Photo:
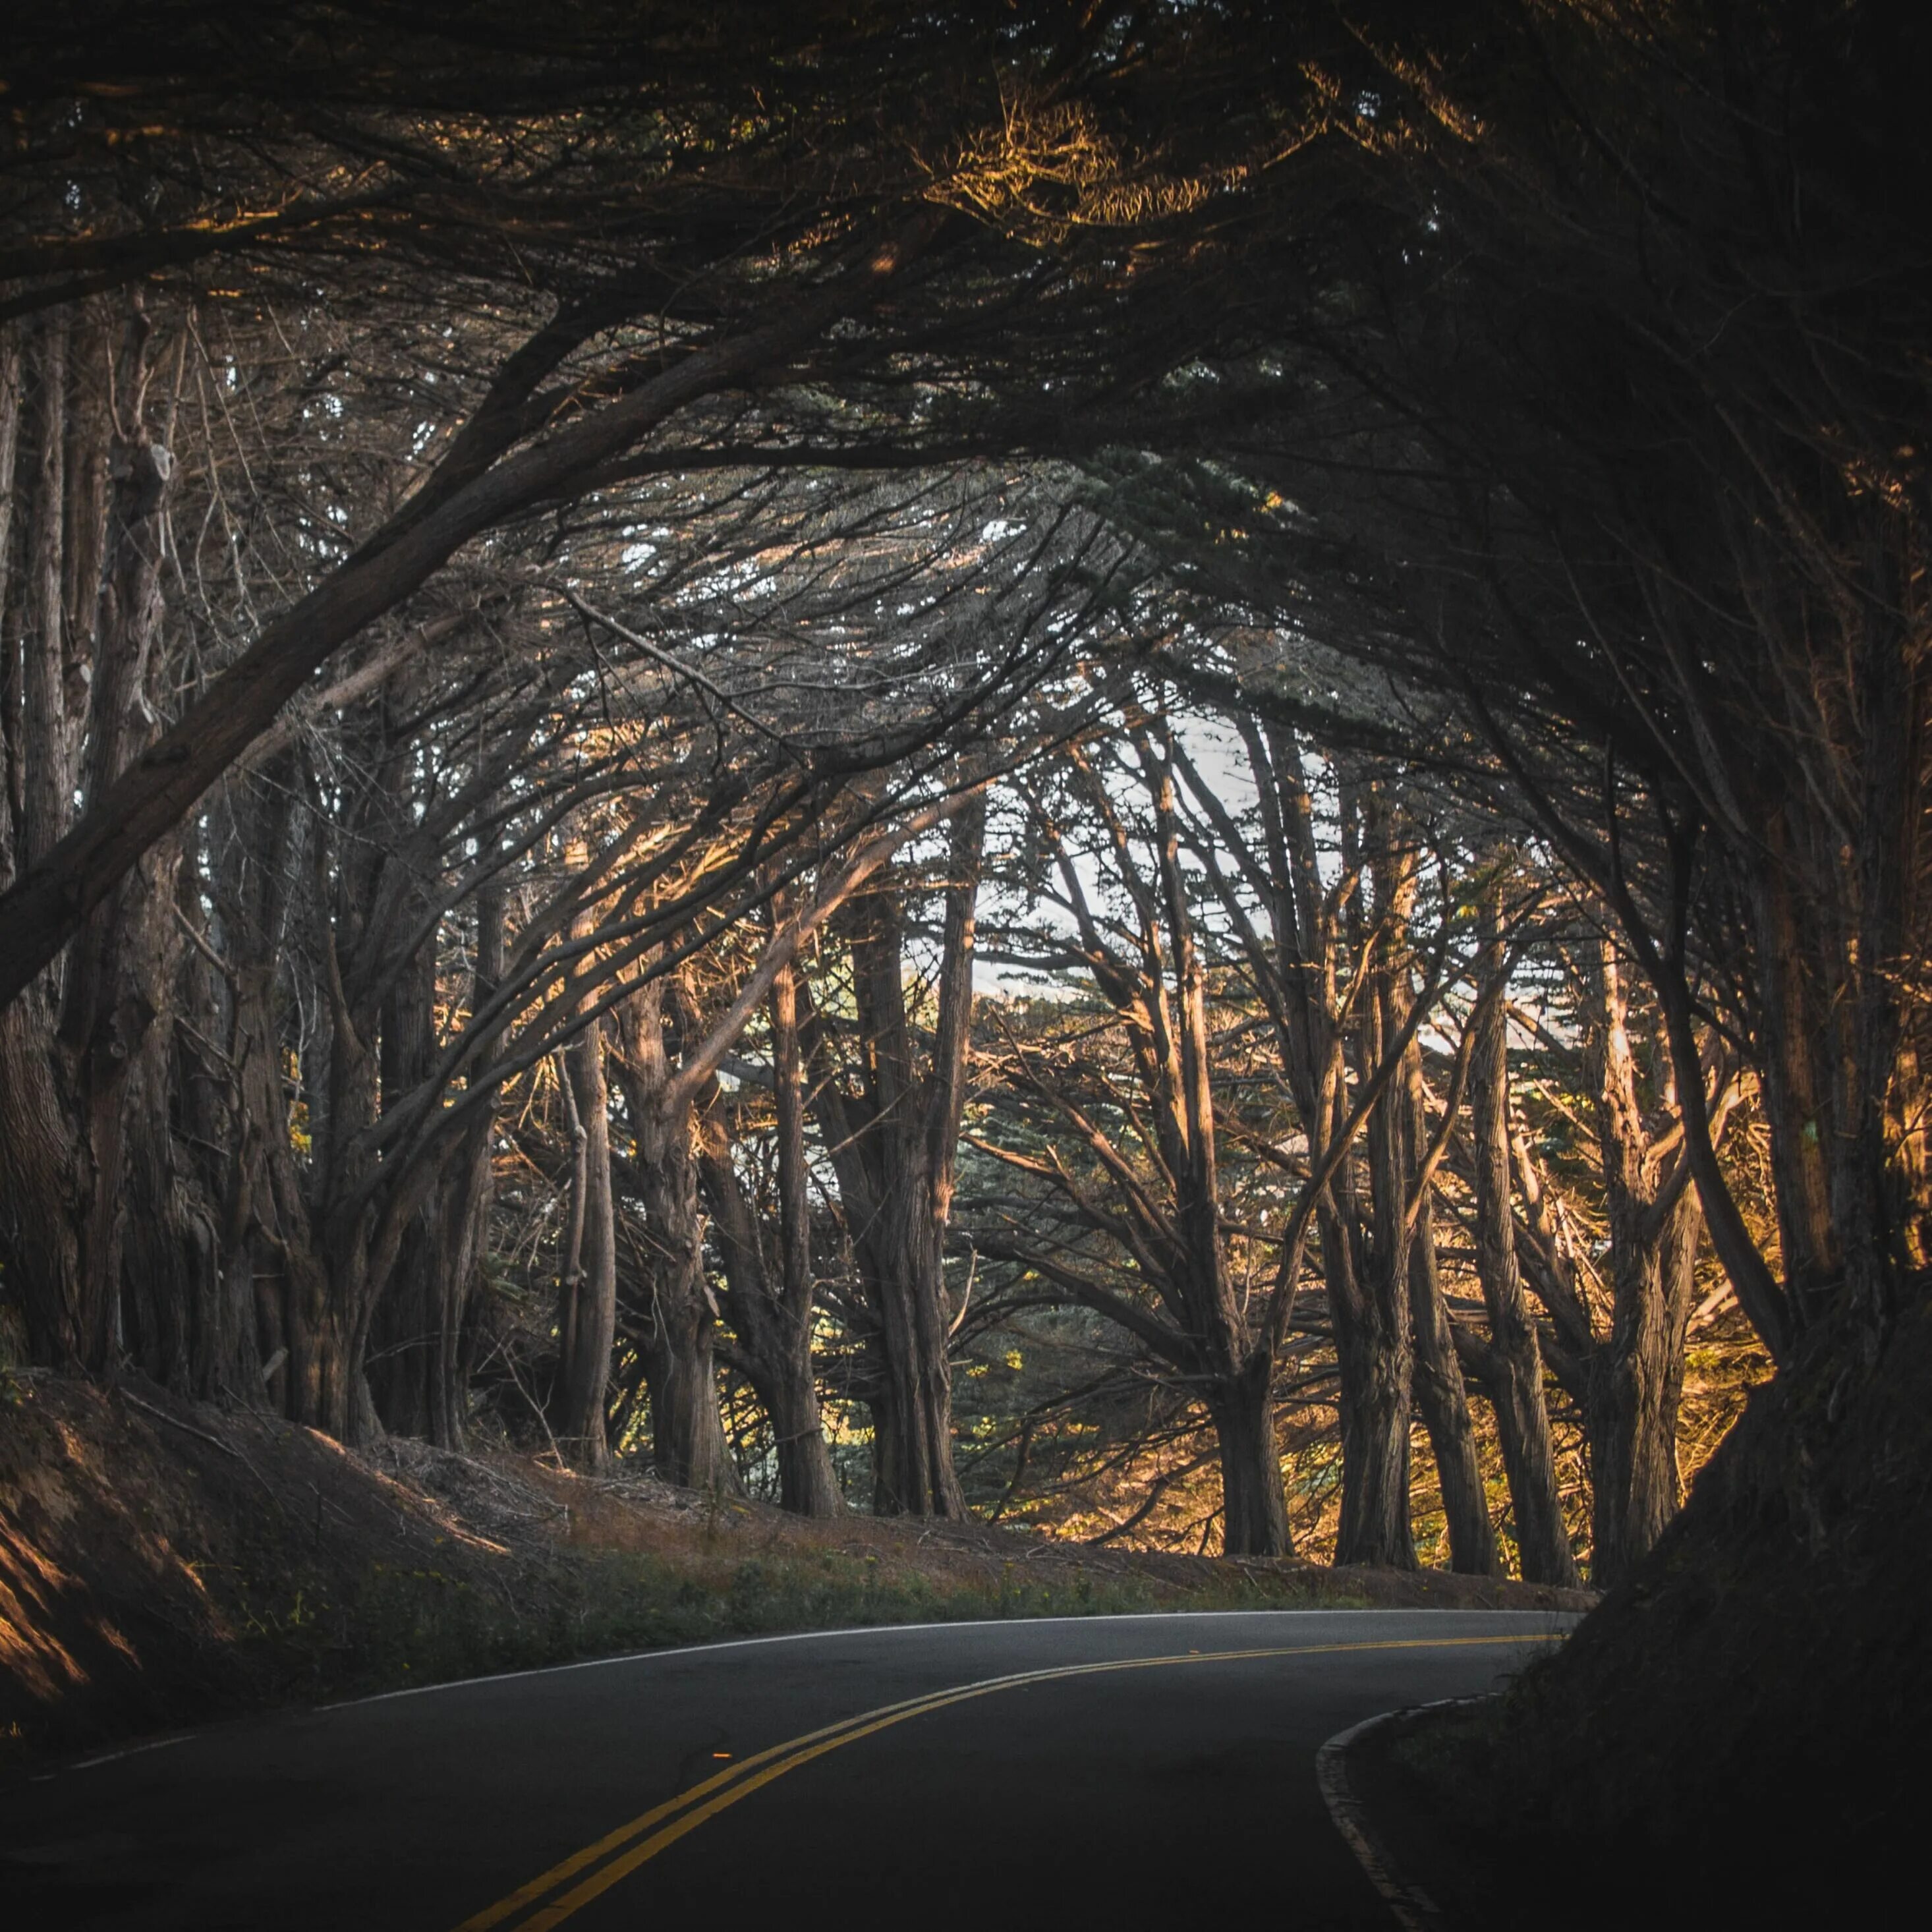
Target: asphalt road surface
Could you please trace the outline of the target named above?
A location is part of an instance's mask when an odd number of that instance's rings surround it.
[[[1492,1688],[1573,1621],[1534,1613],[1317,1611],[1048,1619],[895,1628],[726,1643],[501,1678],[232,1725],[15,1785],[0,1805],[0,1924],[260,1932],[514,1932],[567,1924],[575,1932],[689,1924],[933,1927],[1212,1925],[1216,1912],[1262,1906],[1270,1928],[1389,1928],[1394,1921],[1329,1819],[1314,1776],[1315,1753],[1328,1738],[1380,1710]]]

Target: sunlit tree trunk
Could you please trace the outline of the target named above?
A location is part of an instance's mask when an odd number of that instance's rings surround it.
[[[1420,1204],[1408,1259],[1408,1278],[1414,1357],[1414,1374],[1417,1406],[1422,1412],[1441,1483],[1453,1570],[1466,1574],[1500,1576],[1504,1570],[1489,1511],[1467,1389],[1441,1283],[1434,1233],[1432,1204],[1426,1197]],[[1422,1138],[1418,1093],[1407,1126],[1412,1149]]]
[[[1579,1576],[1562,1510],[1544,1388],[1541,1350],[1518,1269],[1511,1198],[1505,950],[1502,928],[1501,887],[1492,883],[1483,896],[1477,1006],[1469,1023],[1478,1030],[1469,1072],[1475,1265],[1488,1318],[1490,1337],[1479,1355],[1484,1384],[1493,1408],[1510,1492],[1520,1560],[1525,1581],[1574,1586]]]
[[[1364,1161],[1369,1195],[1366,1239],[1356,1246],[1348,1273],[1330,1280],[1339,1372],[1344,1486],[1336,1562],[1412,1569],[1417,1565],[1410,1517],[1411,1445],[1414,1358],[1404,1217],[1406,1192],[1400,1123],[1387,1102],[1376,1108],[1367,1123]],[[1345,898],[1350,951],[1376,982],[1359,1007],[1353,1034],[1356,1082],[1364,1083],[1382,1059],[1389,1014],[1382,986],[1390,934],[1374,930],[1362,883],[1370,858],[1363,843],[1369,803],[1365,785],[1351,778],[1342,788],[1342,857],[1352,884]],[[1340,1130],[1342,1094],[1334,1102],[1334,1130]]]
[[[1621,971],[1614,948],[1604,941],[1593,962],[1589,1062],[1598,1091],[1598,1135],[1610,1237],[1612,1307],[1610,1336],[1592,1354],[1587,1370],[1594,1486],[1592,1580],[1606,1587],[1620,1582],[1652,1546],[1680,1504],[1676,1445],[1685,1331],[1690,1312],[1700,1216],[1682,1154],[1667,1162],[1655,1148],[1640,1105]]]

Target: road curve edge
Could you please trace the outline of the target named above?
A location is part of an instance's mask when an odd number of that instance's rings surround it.
[[[1329,1738],[1318,1750],[1315,1765],[1318,1788],[1333,1822],[1404,1932],[1441,1932],[1447,1922],[1439,1907],[1424,1889],[1404,1876],[1348,1780],[1347,1754],[1358,1740],[1378,1727],[1420,1712],[1480,1701],[1460,1696],[1386,1712],[1366,1718]]]

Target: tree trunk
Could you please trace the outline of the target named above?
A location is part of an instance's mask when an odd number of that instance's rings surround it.
[[[556,1434],[566,1456],[586,1468],[601,1468],[608,1460],[604,1411],[616,1319],[616,1237],[602,1022],[592,1020],[565,1048],[566,1073],[582,1141],[580,1177],[581,1250],[572,1292],[572,1318],[568,1324],[568,1349],[560,1367]],[[573,1204],[573,1223],[580,1208]]]
[[[184,1390],[208,1388],[217,1371],[205,1330],[214,1262],[212,1229],[198,1214],[178,1160],[170,1110],[174,989],[181,952],[174,912],[180,842],[170,837],[152,849],[86,922],[58,976],[46,974],[0,1030],[0,1185],[15,1226],[12,1269],[32,1346],[42,1358],[100,1371],[129,1349],[157,1378]],[[8,665],[8,772],[0,872],[58,838],[70,812],[76,781],[90,800],[110,783],[150,735],[155,715],[147,684],[160,619],[160,514],[171,465],[137,417],[112,451],[116,486],[110,505],[110,338],[104,326],[90,326],[70,365],[67,326],[50,320],[36,344],[35,461],[30,478],[16,475],[20,362],[10,340],[0,414],[8,525],[17,500],[27,506],[23,625],[4,626],[20,652],[17,678]],[[145,331],[130,331],[130,362],[138,363]]]
[[[944,1279],[944,1245],[950,1216],[972,1004],[975,912],[986,819],[983,798],[964,806],[952,820],[934,1044],[925,1078],[917,1072],[903,981],[902,919],[895,885],[887,881],[853,902],[844,923],[850,934],[858,1029],[865,1060],[862,1092],[848,1094],[835,1077],[820,1080],[818,1102],[876,1334],[875,1373],[868,1396],[874,1415],[874,1510],[879,1514],[962,1518],[967,1511],[952,1460],[949,1340],[951,1323]]]
[[[432,1372],[431,1438],[440,1448],[462,1448],[467,1410],[466,1332],[479,1276],[488,1252],[494,1182],[492,1147],[496,1127],[494,1105],[484,1107],[466,1126],[442,1178],[439,1236],[435,1256],[435,1356]],[[478,1012],[496,989],[505,969],[506,904],[502,886],[492,883],[479,890],[476,904],[475,965],[470,1010]],[[502,1048],[494,1042],[478,1056],[471,1080],[478,1084],[488,1082]]]
[[[1334,1305],[1341,1396],[1344,1493],[1336,1561],[1409,1568],[1417,1567],[1411,1520],[1411,1430],[1414,1376],[1408,1262],[1406,1132],[1393,1094],[1386,1094],[1366,1122],[1364,1153],[1370,1194],[1369,1239],[1352,1256],[1355,1292]],[[1365,1086],[1382,1062],[1394,1021],[1390,1004],[1391,955],[1406,916],[1409,895],[1396,890],[1389,874],[1386,816],[1370,785],[1352,779],[1342,786],[1342,855],[1357,882],[1347,896],[1350,947],[1371,982],[1359,1000],[1354,1042],[1357,1088]],[[1371,922],[1360,880],[1373,863],[1378,892]],[[1341,1127],[1339,1094],[1334,1131]]]
[[[1556,1477],[1538,1334],[1518,1272],[1511,1201],[1505,952],[1502,928],[1501,887],[1494,884],[1485,891],[1480,910],[1480,952],[1470,1082],[1475,1264],[1490,1324],[1486,1389],[1493,1407],[1509,1488],[1522,1575],[1527,1582],[1573,1587],[1580,1580],[1562,1513]]]
[[[715,1306],[706,1275],[694,1122],[689,1103],[678,1102],[664,1024],[666,998],[676,999],[680,1037],[688,1034],[688,1006],[662,979],[653,979],[624,1002],[617,1016],[622,1050],[618,1068],[634,1138],[636,1183],[644,1210],[650,1322],[644,1352],[650,1402],[654,1465],[663,1478],[684,1486],[734,1493],[740,1487],[719,1413],[714,1357]]]
[[[65,473],[68,328],[64,317],[54,316],[42,323],[33,358],[34,428],[38,466],[33,482],[33,516],[28,541],[22,674],[22,818],[16,861],[23,874],[43,860],[64,832],[71,809],[74,786],[65,703],[64,651]]]
[[[1408,1283],[1414,1347],[1415,1396],[1426,1424],[1439,1476],[1454,1571],[1466,1574],[1500,1576],[1504,1572],[1489,1512],[1465,1381],[1439,1278],[1430,1190],[1419,1204],[1408,1256]],[[1430,1137],[1420,1051],[1412,1040],[1404,1057],[1403,1082],[1385,1103],[1405,1111],[1408,1172],[1414,1177]]]
[[[774,1283],[760,1238],[758,1217],[736,1170],[732,1138],[722,1095],[714,1090],[699,1114],[699,1146],[703,1188],[727,1286],[725,1312],[738,1340],[734,1360],[751,1385],[772,1428],[782,1507],[790,1513],[822,1517],[840,1514],[843,1506],[823,1427],[812,1352],[811,1304],[808,1290],[795,1311],[783,1285]],[[783,1168],[785,1127],[782,1107],[780,1161]],[[794,1032],[793,1072],[797,1070]]]
[[[881,1382],[874,1397],[874,1510],[877,1514],[962,1519],[967,1513],[952,1459],[950,1391],[942,1277],[943,1233],[932,1214],[925,1177],[910,1160],[901,1169],[910,1182],[879,1204],[881,1222],[874,1247],[886,1261],[874,1278],[880,1337]]]
[[[441,1236],[433,1202],[428,1202],[409,1219],[401,1234],[395,1262],[371,1318],[369,1375],[370,1392],[382,1425],[392,1432],[418,1438],[431,1437],[440,1399],[436,1387],[440,1292],[437,1256]],[[408,960],[387,988],[382,1002],[380,1062],[382,1108],[390,1112],[432,1073],[436,1053],[435,1018],[436,950],[433,936]]]
[[[737,1174],[724,1108],[715,1088],[700,1115],[699,1144],[702,1176],[727,1285],[727,1313],[738,1338],[741,1365],[773,1430],[782,1508],[793,1514],[822,1517],[839,1514],[844,1507],[824,1432],[812,1352],[814,1303],[804,1132],[804,1107],[796,976],[788,964],[775,976],[770,1000],[779,1193],[776,1274],[768,1264],[754,1212]]]
[[[1227,1555],[1274,1556],[1290,1553],[1292,1547],[1274,1419],[1271,1365],[1263,1360],[1246,1373],[1212,1385],[1205,1399],[1216,1437],[1223,1498],[1223,1552]]]
[[[1621,1582],[1652,1546],[1679,1505],[1675,1440],[1684,1341],[1702,1217],[1679,1151],[1675,1169],[1664,1172],[1640,1111],[1622,981],[1614,952],[1605,941],[1595,962],[1591,1054],[1599,1089],[1599,1135],[1611,1244],[1612,1304],[1610,1337],[1590,1356],[1586,1411],[1594,1482],[1592,1582],[1607,1588]]]
[[[1350,1320],[1337,1309],[1335,1322],[1343,1474],[1342,1508],[1335,1562],[1413,1570],[1418,1566],[1409,1519],[1411,1381],[1406,1311],[1393,1324],[1364,1299],[1362,1320]]]
[[[789,964],[774,978],[770,1002],[780,1210],[780,1297],[787,1318],[788,1376],[776,1387],[771,1418],[778,1444],[782,1505],[804,1515],[839,1514],[845,1507],[824,1432],[812,1357],[812,1330],[815,1296],[811,1248],[809,1177],[805,1142],[806,1108],[796,972]]]

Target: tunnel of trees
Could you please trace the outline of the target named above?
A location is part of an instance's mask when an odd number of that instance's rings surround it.
[[[1466,7],[1097,4],[359,5],[32,9],[0,59],[0,1353],[274,1412],[341,1439],[514,1443],[825,1514],[854,1507],[1208,1551],[1645,1587],[1755,1523],[1786,1579],[1856,1520],[1868,1576],[1903,1564],[1922,1492],[1928,1180],[1927,188],[1922,26],[1876,6],[1492,0]]]

